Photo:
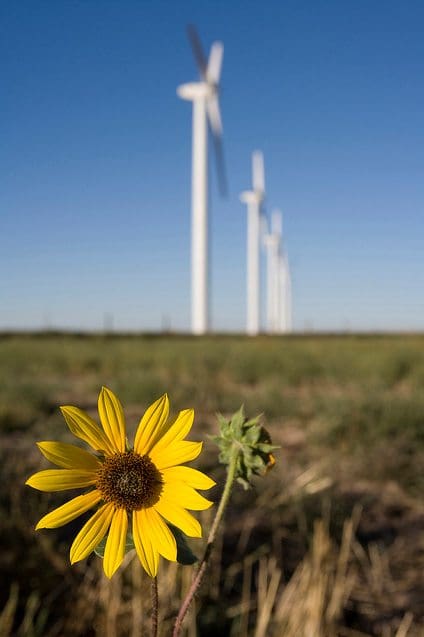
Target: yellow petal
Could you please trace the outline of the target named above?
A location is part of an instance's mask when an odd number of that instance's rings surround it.
[[[193,488],[182,482],[176,482],[172,483],[164,483],[161,496],[167,499],[178,503],[178,505],[186,509],[195,510],[205,510],[211,507],[213,503],[202,496]]]
[[[175,538],[167,525],[161,516],[152,508],[142,509],[143,513],[140,519],[144,519],[142,530],[143,534],[147,534],[153,547],[158,551],[158,553],[170,561],[176,561],[177,555],[177,547]]]
[[[120,566],[124,557],[128,523],[128,515],[125,509],[120,508],[115,510],[110,527],[108,536],[105,548],[103,564],[104,571],[107,577],[110,578]]]
[[[152,447],[166,429],[169,412],[169,400],[167,394],[164,394],[147,409],[142,418],[137,429],[134,446],[134,450],[142,455],[147,454]]]
[[[182,466],[175,466],[162,470],[162,476],[164,483],[183,482],[196,489],[206,490],[212,488],[216,484],[210,477],[199,471],[190,467]]]
[[[159,501],[152,507],[167,521],[183,531],[187,536],[200,538],[202,535],[201,527],[198,521],[188,512],[180,506],[175,504],[173,501],[165,497],[161,497]]]
[[[188,409],[180,412],[176,419],[169,427],[165,433],[163,433],[162,437],[156,439],[156,443],[152,449],[152,451],[159,453],[176,441],[183,440],[190,430],[193,424],[194,416],[194,409]]]
[[[70,444],[51,441],[37,442],[37,445],[44,456],[51,462],[61,467],[86,470],[91,471],[97,471],[100,467],[100,463],[98,459],[90,453],[74,445]]]
[[[137,554],[144,569],[150,577],[155,577],[157,573],[159,561],[159,553],[155,546],[152,543],[149,535],[145,531],[146,526],[145,509],[133,511],[133,538]]]
[[[86,494],[78,496],[42,517],[36,526],[36,530],[43,528],[57,528],[66,524],[96,505],[101,499],[100,491],[94,490]]]
[[[165,449],[158,451],[155,446],[149,454],[149,456],[159,471],[161,470],[193,460],[199,455],[202,449],[202,442],[177,441]]]
[[[70,549],[70,560],[72,564],[85,558],[95,549],[107,533],[110,524],[114,513],[114,508],[113,504],[109,503],[104,505],[97,511],[93,515],[82,528],[76,537]]]
[[[96,473],[92,471],[77,470],[69,469],[52,469],[38,472],[31,476],[26,482],[26,484],[41,491],[52,492],[85,487],[94,485],[97,479]]]
[[[103,452],[107,455],[112,455],[114,450],[104,433],[93,419],[84,412],[76,407],[70,406],[62,406],[61,411],[69,428],[74,435],[88,443],[94,450]]]
[[[119,400],[109,388],[102,387],[98,400],[98,409],[101,423],[113,449],[118,452],[125,452],[125,442],[126,432],[124,412],[121,404]]]

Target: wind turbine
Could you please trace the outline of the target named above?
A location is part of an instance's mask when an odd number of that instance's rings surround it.
[[[274,210],[272,214],[271,226],[271,230],[264,233],[263,240],[267,255],[266,286],[267,292],[267,331],[271,333],[289,333],[292,329],[291,306],[291,283],[289,265],[287,253],[283,246],[282,235],[282,216],[280,210]]]
[[[263,155],[261,151],[254,151],[252,155],[252,178],[253,186],[252,190],[245,191],[241,193],[240,198],[242,202],[247,204],[247,212],[248,216],[247,223],[247,320],[246,327],[248,335],[256,335],[259,331],[259,262],[260,240],[260,219],[263,202],[265,198],[265,189],[264,166]]]
[[[278,333],[281,329],[281,315],[284,310],[285,305],[282,296],[282,273],[281,256],[282,216],[280,210],[274,210],[271,219],[271,227],[270,232],[266,231],[263,236],[263,241],[266,251],[266,303],[267,331],[271,333]]]
[[[222,150],[222,125],[218,97],[224,46],[220,41],[212,44],[208,61],[205,56],[196,30],[190,25],[187,30],[189,39],[200,75],[200,81],[180,85],[177,89],[178,96],[193,103],[192,156],[192,211],[191,234],[191,331],[195,334],[204,334],[208,329],[209,316],[208,279],[208,131],[208,121],[212,132],[216,154],[219,186],[222,194],[226,193],[226,184]]]
[[[279,323],[280,332],[289,333],[292,331],[292,308],[291,285],[291,279],[288,259],[286,251],[281,251],[279,258],[279,273],[280,283],[281,305]]]

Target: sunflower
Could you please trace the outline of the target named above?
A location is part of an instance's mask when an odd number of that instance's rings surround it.
[[[201,537],[201,525],[187,510],[205,510],[213,504],[198,493],[196,489],[206,490],[214,486],[215,482],[198,470],[181,465],[196,458],[202,450],[202,443],[183,440],[193,425],[194,413],[192,409],[181,411],[173,422],[168,421],[169,401],[166,394],[154,402],[143,415],[137,429],[133,449],[128,445],[124,415],[121,403],[111,390],[103,387],[99,395],[98,410],[102,428],[85,412],[73,406],[62,406],[61,411],[69,428],[74,435],[90,445],[94,454],[72,444],[49,441],[37,443],[42,455],[61,469],[50,469],[37,472],[28,479],[26,484],[41,491],[60,491],[90,487],[89,491],[72,499],[44,516],[36,525],[36,529],[61,527],[91,509],[96,510],[75,537],[70,550],[70,562],[74,563],[86,558],[107,535],[103,564],[105,575],[110,578],[119,567],[124,557],[128,526],[132,524],[132,535],[135,548],[142,565],[149,576],[156,577],[160,555],[171,561],[177,561],[176,540],[167,523],[174,525],[189,537]]]

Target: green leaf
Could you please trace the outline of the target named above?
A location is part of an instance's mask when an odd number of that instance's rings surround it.
[[[245,479],[240,476],[239,475],[236,479],[238,483],[242,485],[244,489],[244,490],[248,490],[250,488],[250,484],[248,480]]]
[[[245,421],[244,410],[243,404],[238,411],[234,414],[230,422],[231,429],[231,433],[237,438],[242,435],[242,429]]]
[[[266,454],[268,454],[275,450],[279,448],[279,447],[280,446],[266,443],[259,443],[257,446],[258,449],[262,452]]]
[[[246,432],[243,438],[245,442],[249,444],[254,445],[258,442],[261,434],[259,427],[253,427],[249,428]]]
[[[199,560],[196,556],[191,550],[187,543],[186,537],[182,531],[178,528],[168,523],[168,525],[175,538],[177,546],[177,562],[182,565],[191,565],[197,562]]]
[[[263,468],[265,464],[264,460],[261,456],[257,455],[252,458],[250,466],[252,470],[256,469],[260,469]]]
[[[108,535],[107,534],[95,549],[94,551],[96,555],[103,559],[104,557],[104,553],[107,539]],[[132,534],[129,530],[127,533],[125,548],[125,554],[134,549],[135,549],[134,541],[133,540]]]

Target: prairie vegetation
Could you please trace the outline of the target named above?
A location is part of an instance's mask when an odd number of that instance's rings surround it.
[[[262,337],[251,339],[235,336],[194,338],[179,336],[87,336],[51,335],[4,335],[0,340],[0,634],[5,637],[138,636],[147,633],[150,602],[150,583],[131,554],[111,583],[104,578],[97,556],[70,568],[67,554],[81,519],[57,530],[34,532],[33,527],[40,516],[67,499],[64,494],[41,494],[23,486],[27,475],[46,466],[35,445],[35,440],[73,440],[58,410],[60,404],[73,404],[96,416],[96,398],[102,383],[115,391],[123,401],[130,435],[147,405],[167,390],[173,411],[194,406],[196,415],[193,438],[207,441],[197,466],[214,477],[218,484],[209,496],[217,501],[224,473],[217,460],[217,449],[206,439],[216,428],[215,413],[232,414],[243,402],[247,416],[260,414],[275,443],[281,445],[274,469],[248,492],[236,487],[212,566],[187,622],[186,634],[190,637],[221,634],[233,637],[419,637],[424,629],[423,549],[424,513],[422,504],[424,449],[424,336]],[[192,568],[163,563],[159,573],[162,637],[168,636],[181,594],[189,585]],[[191,546],[199,555],[202,541],[194,541]],[[203,524],[207,529],[212,512],[203,515]]]

